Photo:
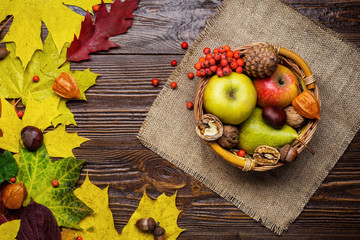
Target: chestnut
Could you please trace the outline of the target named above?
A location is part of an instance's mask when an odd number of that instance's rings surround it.
[[[262,110],[262,117],[265,122],[272,127],[276,129],[280,129],[285,125],[287,118],[286,112],[281,108],[273,105],[266,105]]]
[[[38,128],[33,126],[27,126],[22,129],[21,134],[22,140],[25,147],[30,151],[34,151],[38,149],[43,143],[43,135],[42,131]]]

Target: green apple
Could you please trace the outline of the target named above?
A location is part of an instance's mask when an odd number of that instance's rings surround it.
[[[257,93],[251,79],[245,75],[234,72],[227,76],[219,77],[215,74],[209,81],[204,92],[204,106],[207,113],[210,113],[218,117],[223,123],[237,125],[246,120],[252,113],[255,107],[257,99]]]

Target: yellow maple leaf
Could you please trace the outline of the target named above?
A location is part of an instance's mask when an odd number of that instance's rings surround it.
[[[40,102],[35,100],[30,94],[28,102],[23,118],[19,119],[13,106],[5,99],[1,96],[1,105],[0,124],[3,135],[0,139],[0,148],[10,151],[14,153],[19,153],[19,143],[21,139],[21,130],[26,126],[33,126],[37,127],[43,131],[50,126],[53,119],[59,115],[57,108],[52,107],[58,105],[60,98],[54,94]],[[65,126],[60,126],[53,131],[44,134],[44,142],[48,151],[50,156],[57,157],[66,157],[73,156],[72,149],[78,146],[89,139],[80,137],[75,133],[65,133]]]
[[[84,16],[76,13],[66,6],[65,5],[70,5],[77,6],[85,10],[91,10],[93,5],[101,3],[101,0],[53,0],[49,1],[39,0],[2,0],[1,3],[2,10],[0,12],[0,22],[5,19],[7,15],[14,15],[13,22],[8,32],[2,42],[15,42],[17,47],[16,54],[21,60],[24,67],[27,65],[30,60],[33,53],[38,49],[42,49],[41,32],[41,25],[43,21],[47,28],[52,35],[58,51],[60,52],[65,43],[73,40],[75,34],[79,36],[82,21],[84,20]],[[105,0],[104,3],[111,3],[111,0]]]
[[[85,180],[81,187],[77,188],[74,192],[76,196],[94,211],[93,214],[88,215],[79,222],[79,226],[85,230],[81,231],[69,230],[64,230],[62,233],[62,240],[72,239],[76,236],[81,235],[84,239],[89,240],[93,240],[104,239],[104,235],[108,239],[120,239],[120,236],[114,226],[112,213],[108,205],[108,187],[102,190],[95,185],[90,182],[88,175],[87,175]]]
[[[49,106],[57,105],[60,98],[56,96],[51,97],[41,102],[35,101],[31,95],[30,95],[27,109],[26,110],[22,119],[19,119],[13,106],[1,96],[1,104],[2,108],[1,110],[0,125],[4,136],[0,140],[0,148],[16,153],[20,152],[19,151],[19,142],[21,139],[21,130],[26,126],[33,126],[37,127],[43,131],[44,130],[51,125],[51,120],[60,115],[56,108],[49,108]]]
[[[177,225],[177,219],[181,211],[177,209],[175,201],[176,197],[176,193],[168,198],[164,193],[155,200],[150,199],[145,192],[140,202],[138,207],[131,217],[127,224],[124,228],[121,234],[121,239],[125,240],[132,239],[153,240],[154,238],[152,234],[141,232],[135,225],[137,221],[142,218],[148,218],[152,217],[155,221],[160,223],[160,226],[165,229],[165,239],[170,240],[175,240],[181,232],[186,229],[180,229]]]
[[[16,237],[20,227],[20,224],[21,220],[14,220],[5,223],[1,225],[0,226],[0,235],[2,240],[15,240]]]
[[[61,125],[54,130],[45,134],[44,135],[44,142],[50,156],[57,157],[67,157],[71,156],[74,157],[72,150],[73,148],[80,147],[80,145],[86,141],[90,140],[89,139],[82,137],[78,136],[77,133],[67,133],[65,130],[65,125]]]

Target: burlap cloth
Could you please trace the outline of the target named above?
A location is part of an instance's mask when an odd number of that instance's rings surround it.
[[[360,74],[360,58],[359,49],[341,39],[332,31],[318,25],[278,0],[225,0],[219,8],[217,14],[209,19],[204,30],[188,51],[153,104],[142,127],[138,136],[141,143],[203,183],[222,197],[235,204],[238,208],[276,233],[281,234],[297,218],[312,195],[344,152],[358,130],[360,125],[360,90],[359,86]],[[227,44],[233,47],[261,41],[265,41],[282,46],[298,53],[309,65],[317,79],[322,103],[321,119],[318,129],[309,145],[317,153],[313,156],[307,151],[303,151],[295,162],[275,170],[264,172],[244,172],[226,163],[213,152],[195,133],[195,123],[193,112],[186,109],[186,102],[193,100],[198,78],[190,81],[187,77],[187,72],[194,71],[193,66],[201,55],[204,47],[214,48]],[[171,81],[178,82],[178,87],[175,91],[169,87]]]

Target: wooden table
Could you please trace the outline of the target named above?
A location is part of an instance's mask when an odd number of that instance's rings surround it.
[[[223,1],[219,0],[184,0],[180,1],[168,0],[141,0],[138,9],[134,12],[135,20],[129,32],[114,38],[122,47],[91,55],[93,60],[71,65],[74,70],[90,67],[92,71],[101,74],[96,85],[87,92],[88,102],[73,102],[69,104],[78,124],[78,128],[68,129],[92,140],[75,150],[75,154],[79,159],[89,159],[82,172],[80,184],[88,171],[92,182],[103,188],[109,184],[110,207],[113,212],[116,228],[120,232],[136,208],[145,188],[150,196],[155,198],[163,192],[170,194],[177,192],[177,206],[183,211],[178,220],[178,226],[188,229],[180,235],[178,239],[243,239],[276,238],[276,235],[210,190],[204,185],[141,145],[136,136],[153,102],[174,69],[169,63],[174,59],[180,62],[185,52],[180,46],[180,42],[187,41],[190,46],[205,26],[205,20],[216,12],[216,8]],[[338,163],[312,197],[299,217],[281,237],[285,239],[307,238],[318,239],[328,238],[349,239],[360,238],[360,132],[356,136]],[[360,47],[360,0],[284,0],[301,13],[339,33],[344,38]],[[155,77],[160,79],[160,87],[153,87],[150,82]]]

